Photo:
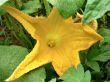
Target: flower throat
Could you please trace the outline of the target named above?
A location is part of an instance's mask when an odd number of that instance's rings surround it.
[[[48,47],[52,48],[56,46],[55,40],[49,40],[47,44],[48,46]]]

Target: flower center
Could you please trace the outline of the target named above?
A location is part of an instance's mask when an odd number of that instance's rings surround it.
[[[56,46],[56,44],[54,40],[49,40],[47,44],[48,46],[48,47],[52,48]]]

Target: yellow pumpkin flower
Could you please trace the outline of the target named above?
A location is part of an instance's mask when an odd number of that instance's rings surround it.
[[[34,48],[33,49],[26,57],[21,63],[14,71],[12,74],[6,81],[12,81],[18,78],[28,72],[43,65],[51,62],[56,72],[59,76],[63,75],[63,74],[68,68],[72,66],[77,67],[77,66],[80,62],[79,53],[79,51],[87,49],[92,45],[98,41],[101,40],[103,40],[103,37],[102,37],[98,34],[91,28],[87,25],[83,25],[82,23],[73,23],[72,19],[71,18],[66,20],[64,20],[62,16],[61,16],[56,8],[54,8],[48,17],[32,17],[12,7],[9,7],[6,6],[2,7],[4,9],[12,16],[20,22],[28,32],[29,33],[30,33],[33,38],[37,40],[37,42]]]

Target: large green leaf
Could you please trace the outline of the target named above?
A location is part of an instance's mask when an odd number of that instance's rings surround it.
[[[3,80],[5,80],[11,75],[13,71],[25,57],[28,53],[27,49],[19,46],[0,46],[0,82],[6,82]],[[44,82],[44,80],[46,76],[45,77],[45,72],[44,68],[38,68],[40,69],[36,69],[24,75],[18,79],[13,82]]]
[[[59,9],[59,10],[61,14],[64,18],[67,18],[76,13],[82,6],[85,0],[46,0],[48,1],[54,6]]]
[[[103,16],[106,12],[110,10],[110,0],[87,0],[86,9],[85,7],[84,16],[83,23],[87,23],[86,24],[90,22],[95,19],[97,19]]]
[[[64,75],[59,78],[63,80],[63,82],[90,82],[91,78],[90,72],[88,71],[87,70],[84,74],[84,67],[83,69],[82,65],[78,65],[77,69],[76,69],[72,67],[67,71],[66,71]]]
[[[38,11],[38,8],[41,8],[41,5],[39,0],[31,0],[33,1],[29,1],[23,5],[22,10],[24,12],[30,14]]]

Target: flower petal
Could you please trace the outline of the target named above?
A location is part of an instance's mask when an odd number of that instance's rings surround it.
[[[73,65],[73,66],[77,68],[78,64],[80,64],[80,60],[79,53],[78,51],[73,51],[73,53],[68,55],[70,60]]]
[[[94,30],[88,26],[85,26],[80,23],[76,23],[72,24],[66,24],[62,26],[66,28],[67,26],[68,28],[67,29],[67,33],[65,34],[68,34],[63,36],[63,40],[68,44],[65,45],[72,45],[72,47],[75,51],[79,51],[87,49],[92,45],[98,41],[101,40],[103,40],[103,37],[99,35],[99,34],[94,31],[96,30]]]
[[[66,53],[66,56],[70,61],[72,65],[72,66],[77,67],[78,63],[79,65],[80,63],[79,51],[74,51],[73,47],[72,46],[74,45],[64,45],[63,43],[62,48],[63,51],[65,55]]]
[[[49,16],[48,17],[48,22],[53,32],[54,29],[56,31],[62,23],[64,20],[62,16],[60,14],[56,8],[53,8]]]
[[[68,68],[71,67],[72,64],[71,63],[70,61],[66,55],[63,50],[60,49],[58,50],[57,48],[56,52],[54,52],[54,55],[52,59],[53,61],[52,61],[52,64],[56,72],[57,72],[58,75],[60,76],[63,75],[63,74]],[[56,52],[57,52],[57,53]],[[56,54],[55,54],[56,53]]]
[[[12,74],[6,81],[12,81],[18,78],[28,72],[43,65],[50,62],[50,58],[51,58],[48,52],[48,51],[47,49],[45,53],[45,51],[41,49],[40,51],[39,47],[39,43],[37,43],[33,49],[26,57],[21,63],[14,71]],[[43,45],[42,47],[44,47]]]
[[[27,15],[24,13],[18,10],[13,7],[7,6],[3,6],[0,8],[2,8],[7,11],[7,12],[21,23],[28,32],[29,33],[30,33],[32,37],[36,38],[35,34],[36,30],[35,27],[32,26],[32,22],[33,23],[37,22],[36,19],[28,15]]]

